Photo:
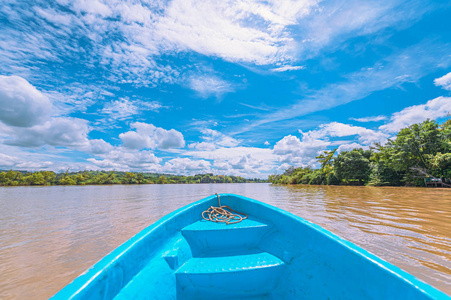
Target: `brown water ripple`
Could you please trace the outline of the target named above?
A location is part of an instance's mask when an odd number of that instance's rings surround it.
[[[182,206],[217,192],[231,192],[254,198],[289,211],[323,227],[379,256],[451,295],[451,189],[383,188],[361,187],[293,186],[273,186],[266,184],[201,184],[195,185],[92,186],[80,187],[28,187],[0,188],[0,299],[44,299],[48,298],[105,255],[135,234],[168,213]]]

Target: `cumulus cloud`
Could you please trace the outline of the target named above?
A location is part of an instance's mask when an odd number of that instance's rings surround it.
[[[425,104],[411,106],[404,109],[399,112],[394,113],[391,117],[388,123],[379,127],[379,129],[385,132],[391,133],[395,133],[402,129],[411,125],[417,123],[424,121],[427,119],[434,119],[442,118],[448,116],[451,112],[451,97],[440,97],[430,100]]]
[[[273,154],[271,149],[252,147],[221,147],[213,150],[203,151],[198,150],[196,151],[188,151],[183,154],[190,157],[213,161],[214,169],[228,174],[237,175],[256,176],[265,172],[268,172],[274,168],[278,158]]]
[[[257,170],[261,168],[264,163],[264,161],[256,158],[250,153],[247,154],[242,156],[237,160],[232,160],[228,162],[231,168],[229,169],[240,170]]]
[[[131,128],[137,129],[134,131],[129,131],[125,133],[121,133],[119,136],[122,141],[125,148],[134,149],[159,149],[163,150],[175,148],[183,148],[185,145],[185,141],[183,136],[180,132],[173,129],[168,130],[149,124],[140,122],[136,122],[131,124]]]
[[[337,149],[337,152],[340,153],[344,151],[351,151],[351,150],[360,148],[366,150],[370,149],[369,148],[369,146],[362,145],[354,142],[355,143],[344,144],[340,145]]]
[[[53,104],[47,96],[38,90],[25,79],[17,76],[0,76],[0,122],[0,134],[4,144],[23,147],[41,147],[46,145],[73,148],[91,153],[103,153],[112,149],[111,145],[103,140],[89,140],[88,135],[90,131],[89,124],[87,120],[76,118],[60,116],[51,116],[51,114],[57,112],[54,108]]]
[[[152,152],[147,150],[143,151],[132,150],[128,149],[120,148],[115,148],[115,149],[104,154],[99,156],[103,159],[88,158],[88,161],[92,163],[96,166],[101,169],[112,170],[120,170],[127,171],[131,170],[148,171],[155,171],[159,170],[160,166],[161,159],[155,156]]]
[[[362,127],[335,122],[320,125],[318,129],[305,132],[299,131],[302,135],[301,139],[295,136],[291,135],[286,136],[275,144],[272,152],[279,157],[279,161],[283,163],[305,165],[314,165],[317,163],[315,157],[322,151],[326,149],[330,146],[339,146],[339,149],[350,149],[354,147],[366,148],[370,145],[377,142],[383,143],[389,136],[389,134]],[[352,137],[357,139],[359,143],[347,141],[331,141],[332,138],[340,138],[342,137]]]
[[[53,165],[54,165],[54,163],[50,161],[44,161],[30,160],[26,158],[18,156],[13,156],[1,153],[0,154],[0,169],[19,169],[23,170],[40,169],[45,169]]]
[[[0,169],[10,169],[16,166],[19,159],[16,157],[11,156],[0,153]]]
[[[202,135],[201,138],[204,142],[199,142],[193,143],[188,145],[189,148],[200,150],[213,150],[217,148],[224,147],[235,147],[239,145],[240,141],[235,139],[216,130],[208,129],[202,129],[201,131]]]
[[[30,127],[34,125],[41,124],[50,118],[53,108],[52,104],[47,96],[46,96],[39,91],[24,78],[17,76],[4,76],[0,75],[0,121],[8,125],[20,127]]]
[[[434,80],[434,84],[443,88],[443,89],[451,91],[451,72],[441,77]]]
[[[201,172],[203,173],[211,171],[211,165],[209,161],[203,160],[194,160],[187,158],[174,158],[165,163],[163,167],[162,166],[162,171],[165,172],[180,174],[191,174]]]
[[[261,177],[262,173],[267,172],[273,168],[277,160],[273,154],[271,149],[265,148],[247,147],[239,146],[241,141],[237,140],[218,131],[210,129],[201,129],[202,137],[203,142],[193,143],[187,146],[194,151],[188,151],[183,154],[190,157],[213,161],[213,165],[212,170],[216,170],[220,173],[226,173],[230,175],[251,176]]]
[[[102,154],[107,153],[113,150],[114,148],[110,143],[106,142],[102,139],[91,139],[93,140],[89,140],[89,142],[88,146],[83,149],[84,148],[80,149],[89,152],[87,153],[96,154]]]
[[[26,147],[38,147],[46,145],[70,147],[86,147],[89,143],[87,136],[89,132],[88,121],[83,119],[64,117],[56,117],[40,125],[36,125],[30,128],[12,127],[5,129],[9,132],[8,137],[5,141],[5,144]]]
[[[253,155],[250,151],[246,151],[249,153],[239,156],[218,158],[214,160],[214,168],[221,173],[233,174],[242,175],[246,174],[248,176],[252,174],[256,175],[269,170],[274,167],[275,158],[269,155],[264,158],[258,158]]]
[[[385,141],[389,136],[388,134],[363,127],[350,125],[336,122],[320,125],[318,130],[310,131],[305,134],[317,139],[327,137],[337,137],[358,136],[358,141],[366,145],[369,145],[373,143]]]
[[[216,149],[216,145],[214,143],[208,142],[196,142],[188,145],[189,148],[194,149],[200,150],[203,151],[209,151],[214,150]]]
[[[330,145],[330,141],[317,139],[309,135],[305,134],[302,139],[302,140],[295,136],[290,135],[286,136],[279,141],[275,144],[273,149],[273,153],[278,156],[280,162],[283,163],[296,164],[305,166],[314,164],[315,162],[314,158],[319,151],[326,149],[326,147]]]

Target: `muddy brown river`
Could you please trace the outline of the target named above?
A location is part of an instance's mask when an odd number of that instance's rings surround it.
[[[175,209],[215,193],[236,193],[265,202],[286,210],[321,226],[371,252],[441,290],[451,295],[451,189],[421,188],[306,186],[279,186],[252,183],[244,184],[150,185],[19,187],[0,187],[0,299],[47,299],[108,253],[144,228]]]

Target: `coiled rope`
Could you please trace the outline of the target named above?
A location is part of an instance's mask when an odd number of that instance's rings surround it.
[[[212,206],[206,210],[202,212],[202,217],[204,220],[221,223],[232,224],[238,223],[247,218],[248,216],[245,214],[234,210],[228,206],[224,205],[221,205],[219,196],[217,193],[215,194],[217,197],[219,206],[217,207]]]

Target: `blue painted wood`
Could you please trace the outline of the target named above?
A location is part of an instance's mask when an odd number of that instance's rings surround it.
[[[216,196],[210,196],[173,212],[147,228],[113,251],[55,295],[53,299],[247,299],[444,299],[451,300],[449,296],[351,243],[310,222],[282,210],[249,198],[231,194],[221,194],[221,203],[249,215],[249,219],[244,220],[240,223],[228,225],[201,220],[201,212],[217,204]]]

